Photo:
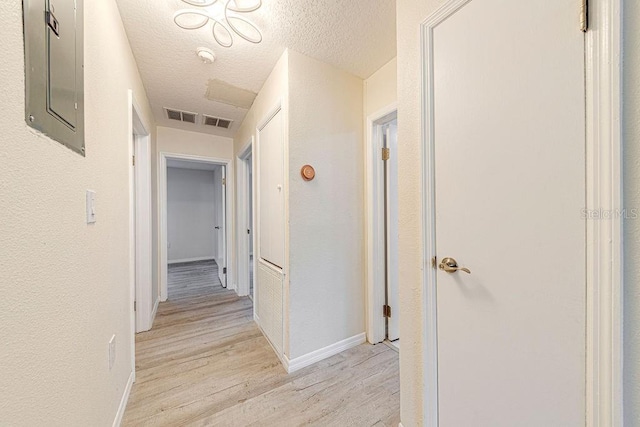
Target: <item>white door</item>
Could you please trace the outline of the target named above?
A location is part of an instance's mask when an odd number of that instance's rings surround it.
[[[387,304],[391,309],[390,315],[387,319],[387,339],[391,341],[400,339],[399,330],[399,319],[400,313],[399,306],[398,273],[398,172],[397,145],[397,120],[392,120],[385,128],[384,146],[390,150],[390,157],[385,163],[385,202],[386,232],[386,284]]]
[[[581,210],[585,205],[585,144],[584,39],[578,24],[578,3],[574,0],[532,0],[525,3],[511,0],[471,0],[451,15],[432,25],[431,50],[433,86],[427,89],[427,105],[434,106],[428,128],[432,133],[435,172],[435,242],[438,266],[446,256],[457,259],[457,266],[468,268],[471,272],[437,270],[438,395],[440,427],[585,426],[585,224],[581,219]]]
[[[283,115],[282,111],[278,111],[259,131],[257,140],[259,163],[258,193],[259,249],[259,257],[265,261],[279,268],[284,268],[285,215],[284,210],[284,134]]]

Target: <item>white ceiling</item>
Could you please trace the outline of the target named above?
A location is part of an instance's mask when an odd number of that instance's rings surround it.
[[[193,8],[180,0],[117,0],[128,36],[158,125],[233,137],[248,110],[207,99],[206,94],[210,80],[218,80],[230,85],[257,93],[286,47],[338,67],[365,79],[396,55],[395,0],[264,0],[260,10],[241,15],[256,24],[263,34],[262,44],[252,44],[236,36],[232,48],[221,48],[212,38],[210,24],[198,30],[183,30],[173,23],[173,15],[178,9]],[[228,130],[172,121],[166,118],[163,107],[199,113],[199,124],[203,113],[235,121]],[[217,59],[213,65],[204,65],[195,54],[197,47],[208,47],[215,52]]]
[[[184,169],[199,170],[213,171],[217,169],[222,167],[221,165],[210,163],[195,161],[183,160],[171,159],[167,159],[167,167],[172,168]]]

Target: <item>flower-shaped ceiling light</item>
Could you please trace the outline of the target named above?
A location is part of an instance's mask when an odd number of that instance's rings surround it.
[[[195,30],[203,27],[211,21],[212,25],[211,31],[216,42],[223,47],[231,47],[233,43],[233,33],[252,43],[261,43],[262,35],[259,29],[247,19],[229,13],[245,13],[252,12],[260,8],[263,0],[219,0],[198,0],[181,0],[186,4],[197,7],[178,10],[174,15],[174,22],[181,28],[188,30]],[[217,3],[223,3],[223,10],[213,10]]]

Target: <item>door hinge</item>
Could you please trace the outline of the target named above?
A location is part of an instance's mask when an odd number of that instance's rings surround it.
[[[391,316],[391,307],[388,305],[383,305],[383,316],[386,318],[390,318]]]
[[[581,0],[580,11],[580,30],[583,32],[587,32],[588,28],[588,0]]]
[[[223,178],[222,181],[222,185],[225,186],[226,184],[226,178]]]
[[[382,150],[382,160],[385,161],[389,160],[390,156],[390,149],[386,147],[383,147]]]
[[[137,311],[137,303],[138,302],[134,301],[134,311]]]
[[[135,156],[136,155],[132,156],[132,165],[135,166]]]
[[[225,266],[223,269],[223,274],[227,275],[225,274],[227,274],[227,269]]]

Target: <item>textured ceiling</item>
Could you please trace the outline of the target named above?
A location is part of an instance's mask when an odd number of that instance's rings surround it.
[[[212,38],[210,25],[196,30],[184,30],[174,25],[173,15],[178,9],[193,8],[179,0],[117,0],[128,36],[157,121],[158,125],[233,137],[248,109],[230,105],[228,99],[224,102],[212,101],[209,86],[213,80],[231,89],[241,89],[245,92],[258,92],[286,47],[333,65],[365,79],[396,55],[395,22],[395,0],[265,0],[258,11],[240,15],[255,23],[263,34],[263,43],[252,44],[236,36],[232,48],[221,48]],[[167,120],[163,107],[200,113],[198,125]],[[229,130],[200,125],[203,114],[234,120]],[[207,47],[213,50],[217,57],[214,64],[205,66],[195,54],[197,47]]]

